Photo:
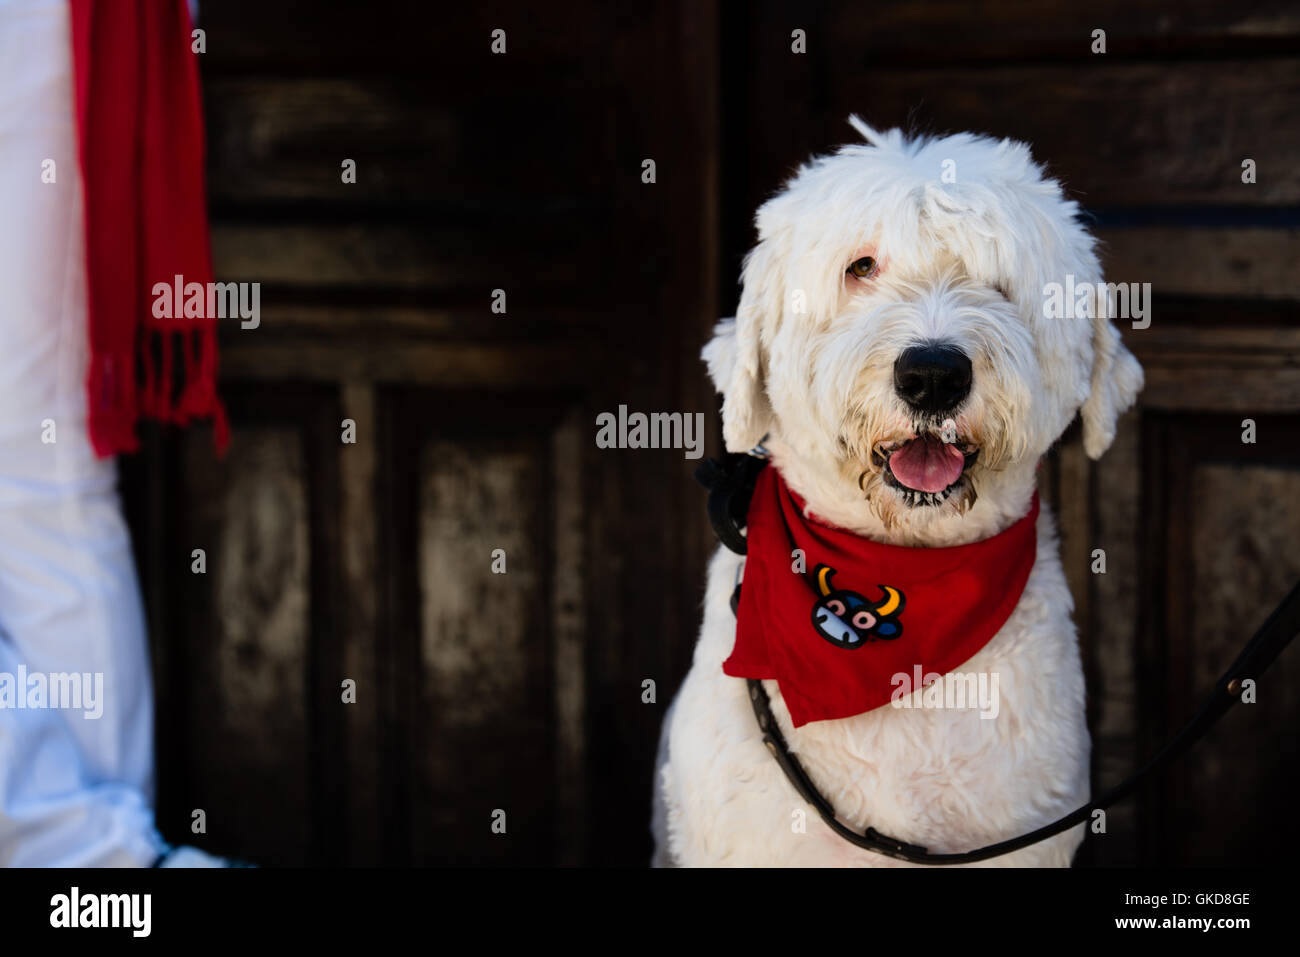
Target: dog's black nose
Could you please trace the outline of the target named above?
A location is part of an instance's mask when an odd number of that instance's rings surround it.
[[[934,414],[946,412],[957,407],[969,395],[972,379],[972,367],[969,358],[959,349],[949,345],[929,344],[906,349],[897,359],[894,370],[894,383],[896,394],[915,411]]]

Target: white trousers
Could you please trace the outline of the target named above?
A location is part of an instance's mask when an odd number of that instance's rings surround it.
[[[88,356],[81,181],[78,167],[69,14],[66,0],[0,0],[0,866],[148,866],[163,849],[152,819],[153,723],[150,663],[130,540],[117,496],[115,461],[95,459],[87,434],[85,385]],[[44,705],[14,683],[21,674],[91,676],[102,674],[102,713]],[[3,695],[6,674],[12,690],[33,706],[19,707]]]

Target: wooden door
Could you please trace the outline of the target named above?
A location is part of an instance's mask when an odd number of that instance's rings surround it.
[[[206,433],[149,434],[147,451],[126,464],[127,487],[150,614],[158,680],[160,818],[171,837],[268,864],[640,863],[648,860],[651,766],[659,722],[692,648],[709,534],[683,450],[597,449],[596,415],[619,409],[707,414],[713,435],[715,404],[696,355],[718,313],[713,291],[716,209],[713,181],[715,10],[686,3],[623,11],[592,3],[545,11],[520,5],[513,14],[384,0],[360,13],[304,2],[271,5],[241,1],[203,6],[205,85],[216,274],[225,281],[261,282],[261,326],[222,328],[222,385],[235,429],[230,454],[216,462]],[[206,834],[189,834],[194,810],[206,812]],[[356,161],[356,183],[342,182],[343,161]],[[506,53],[492,53],[495,29],[505,29]],[[192,571],[194,549],[205,551],[206,572]],[[655,182],[643,182],[643,160],[656,162]],[[343,703],[346,681],[355,682],[356,703]]]

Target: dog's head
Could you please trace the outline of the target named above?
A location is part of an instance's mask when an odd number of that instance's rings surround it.
[[[969,135],[908,139],[896,130],[879,134],[854,118],[850,120],[867,141],[806,164],[757,214],[759,242],[746,259],[737,317],[721,323],[703,354],[723,399],[724,435],[729,451],[749,450],[767,436],[787,476],[792,472],[812,508],[841,525],[864,528],[846,508],[867,509],[885,531],[956,521],[981,499],[987,508],[1023,509],[1038,460],[1081,411],[1085,451],[1095,459],[1111,444],[1118,415],[1131,405],[1142,382],[1142,371],[1106,317],[1110,314],[1092,237],[1077,221],[1078,206],[1035,164],[1025,144]],[[1064,310],[1046,308],[1046,292],[1056,282],[1073,298]]]

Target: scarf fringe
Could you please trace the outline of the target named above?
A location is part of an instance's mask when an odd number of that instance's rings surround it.
[[[90,371],[88,390],[92,399],[90,430],[95,451],[101,456],[138,451],[140,445],[134,424],[140,416],[170,425],[185,426],[201,420],[212,420],[215,451],[223,457],[230,444],[230,430],[227,415],[217,393],[217,341],[213,325],[178,330],[146,327],[138,354],[140,374],[138,383],[135,366],[137,354],[117,352],[97,356]],[[175,371],[178,352],[181,366],[179,381]]]

